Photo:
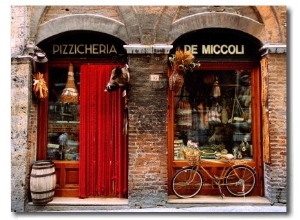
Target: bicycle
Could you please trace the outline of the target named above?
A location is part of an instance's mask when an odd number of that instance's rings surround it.
[[[233,155],[231,154],[221,155],[220,159],[224,165],[220,177],[217,176],[210,173],[201,164],[201,153],[200,155],[194,164],[189,163],[189,166],[181,168],[180,170],[176,172],[172,179],[171,184],[172,190],[175,195],[181,198],[189,198],[193,197],[199,193],[201,189],[203,184],[203,180],[202,173],[204,172],[214,184],[218,187],[221,197],[224,198],[225,196],[221,190],[221,186],[225,186],[227,190],[231,195],[240,197],[248,195],[252,191],[254,187],[256,182],[256,178],[255,167],[251,167],[246,164],[238,163],[237,164],[233,162]],[[200,166],[199,163],[199,158],[200,160]]]

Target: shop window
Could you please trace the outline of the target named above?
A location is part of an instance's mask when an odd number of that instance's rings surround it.
[[[245,70],[196,70],[186,73],[184,77],[184,85],[177,93],[173,93],[174,119],[174,160],[185,160],[183,152],[190,145],[197,146],[203,153],[201,158],[210,159],[217,159],[222,154],[232,153],[235,159],[247,159],[252,160],[253,156],[252,137],[252,131],[251,80],[251,70],[243,69]]]
[[[47,159],[52,160],[75,161],[79,160],[79,102],[78,102],[80,82],[79,79],[79,68],[73,68],[65,68],[49,68],[49,91],[48,114],[47,152],[46,157]],[[73,100],[64,100],[62,97],[63,92],[65,92],[68,86],[73,87],[72,90],[78,93],[77,99]],[[73,74],[73,78],[74,80],[70,82],[70,70]]]

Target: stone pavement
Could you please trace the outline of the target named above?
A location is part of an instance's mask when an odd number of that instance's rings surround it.
[[[150,207],[152,206],[137,207],[130,207],[127,199],[109,198],[90,198],[86,199],[72,198],[66,198],[54,197],[53,201],[49,202],[46,206],[40,206],[29,203],[28,212],[52,212],[65,213],[69,212],[86,213],[128,213],[128,212],[133,213],[139,212],[148,213],[177,213],[181,212],[184,213],[188,212],[217,213],[231,212],[240,213],[246,212],[257,213],[267,212],[269,213],[273,212],[286,214],[288,210],[284,204],[275,205],[271,205],[269,201],[264,197],[252,196],[240,198],[241,197],[226,197],[223,199],[219,196],[197,196],[187,199],[179,199],[174,196],[169,196],[168,203],[164,206]]]
[[[280,213],[287,213],[287,209],[286,206],[282,206],[260,205],[244,205],[240,206],[232,205],[229,205],[225,206],[212,206],[190,207],[180,208],[168,207],[144,208],[136,209],[128,208],[130,209],[108,210],[83,210],[79,212],[112,212],[117,213],[124,212],[129,213],[127,212],[134,213],[138,212],[157,213],[162,213],[167,212],[172,213],[187,212],[193,212],[214,213],[234,212],[239,213],[245,212],[252,213],[275,213],[273,212]],[[64,212],[75,212],[73,211],[69,211],[65,210]]]

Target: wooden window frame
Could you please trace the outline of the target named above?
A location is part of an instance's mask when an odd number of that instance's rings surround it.
[[[261,117],[261,77],[259,65],[259,62],[247,61],[249,62],[201,62],[200,61],[201,65],[198,70],[227,70],[248,69],[252,70],[251,90],[252,102],[252,118],[256,121],[253,121],[252,132],[253,133],[252,144],[255,147],[253,151],[253,161],[248,163],[251,166],[255,166],[257,173],[257,186],[256,190],[254,190],[257,195],[263,196],[264,191],[263,186],[263,180],[262,157],[263,152],[262,145],[262,132],[261,125],[262,127]],[[174,139],[174,114],[175,116],[174,107],[174,94],[171,90],[168,93],[168,153],[169,156],[168,159],[168,185],[170,185],[170,181],[177,170],[184,166],[188,165],[186,161],[178,161],[174,160],[174,151],[173,147]],[[209,167],[214,171],[214,170],[218,169],[213,162],[209,162],[209,160],[206,160],[204,166]],[[172,73],[171,67],[168,72],[169,77]],[[173,194],[173,193],[169,187],[169,194]]]

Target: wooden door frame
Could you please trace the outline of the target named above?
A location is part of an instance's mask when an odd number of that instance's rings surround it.
[[[62,197],[78,197],[79,177],[79,161],[65,161],[53,160],[55,167],[57,180],[55,192],[55,196]],[[38,129],[37,152],[37,160],[45,160],[47,156],[47,147],[48,139],[47,141],[48,125],[48,97],[39,103],[38,114]],[[83,64],[89,63],[90,64],[98,64],[102,65],[107,64],[114,64],[119,65],[124,64],[117,61],[113,61],[109,59],[49,59],[47,65],[43,65],[40,70],[46,73],[44,78],[48,86],[49,74],[49,68],[60,68],[65,67],[67,72],[70,63],[72,63],[74,68],[79,67]]]

